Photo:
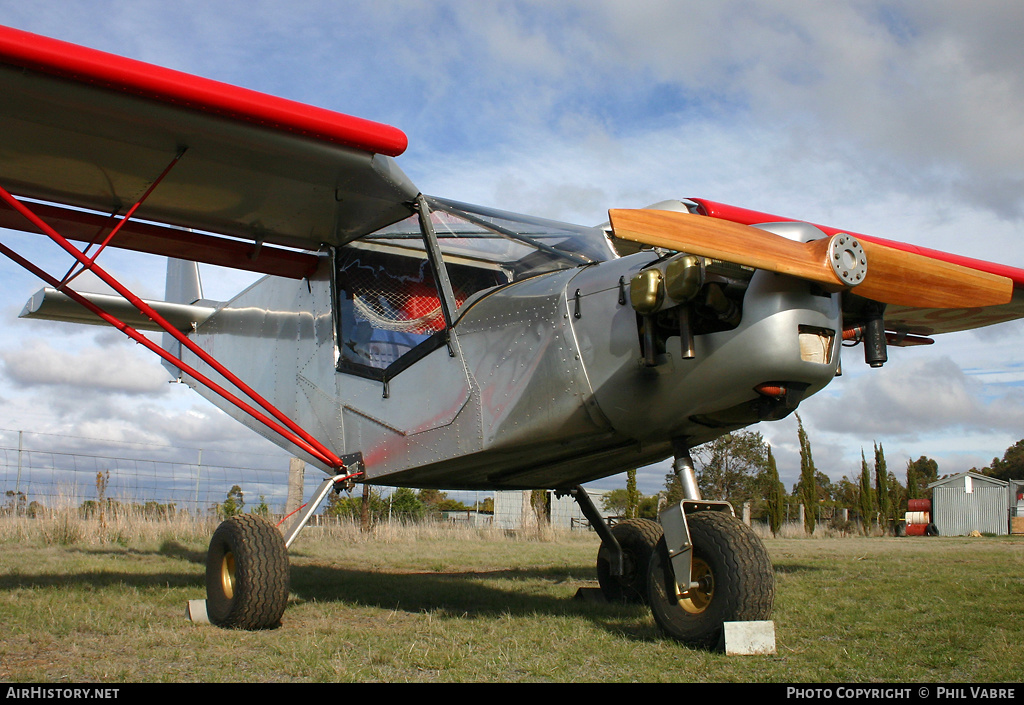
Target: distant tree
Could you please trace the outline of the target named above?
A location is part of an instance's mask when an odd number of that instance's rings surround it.
[[[23,513],[27,505],[27,495],[23,492],[11,490],[5,491],[5,502],[1,510],[5,514],[13,514],[17,515]],[[85,501],[83,506],[89,502]]]
[[[921,494],[920,484],[918,480],[916,467],[912,461],[908,461],[906,472],[907,492],[907,496],[908,500],[919,499]]]
[[[436,489],[426,488],[428,489],[420,489],[417,494],[419,500],[428,510],[432,510],[444,500],[447,498],[447,494]]]
[[[390,499],[391,505],[391,510],[394,515],[406,521],[418,521],[424,518],[426,511],[422,502],[413,490],[405,487],[400,487],[395,490]]]
[[[626,489],[619,488],[607,492],[602,499],[602,508],[612,516],[625,516],[628,504],[628,493]]]
[[[681,480],[675,472],[669,472],[665,477],[664,504],[668,506],[678,503],[683,499],[683,493]]]
[[[629,517],[628,511],[629,503],[628,490],[620,488],[608,492],[602,497],[601,506],[608,515],[618,517]],[[632,518],[643,518],[656,519],[658,512],[659,495],[647,496],[637,492],[637,498]]]
[[[817,495],[816,480],[817,472],[813,462],[811,445],[799,415],[797,415],[798,427],[798,438],[800,447],[801,465],[801,481],[800,496],[805,507],[804,525],[806,533],[813,534],[816,526]]]
[[[437,504],[435,508],[440,512],[451,511],[469,511],[470,507],[466,506],[462,501],[451,498],[447,498]]]
[[[647,496],[641,495],[637,510],[637,518],[658,519],[659,499],[659,495]]]
[[[862,524],[862,529],[865,534],[869,532],[871,523],[875,510],[875,504],[869,467],[862,448],[862,462],[860,480],[859,507]]]
[[[890,521],[897,519],[906,508],[907,498],[907,491],[896,476],[891,471],[887,475],[887,490],[890,503]]]
[[[245,504],[243,492],[239,485],[233,485],[226,495],[225,501],[218,506],[218,513],[224,519],[243,513],[243,508]]]
[[[892,512],[892,505],[889,491],[888,474],[883,450],[881,444],[875,444],[874,448],[875,456],[875,485],[880,529],[887,531]]]
[[[907,495],[909,499],[928,498],[931,491],[927,489],[927,485],[938,479],[938,463],[933,459],[922,456],[916,460],[908,461],[907,476]]]
[[[337,518],[343,518],[361,521],[364,503],[367,509],[367,518],[371,523],[387,517],[388,503],[382,498],[377,490],[369,486],[364,486],[369,488],[367,501],[360,497],[331,493],[324,511],[325,516]]]
[[[765,491],[769,527],[774,537],[780,531],[785,519],[785,489],[779,478],[776,461],[769,446],[767,450],[765,477]]]
[[[637,488],[636,475],[636,470],[632,469],[627,471],[625,514],[626,518],[637,518],[639,505],[641,496]]]
[[[815,470],[815,482],[817,493],[817,501],[820,506],[824,502],[832,506],[835,502],[836,494],[836,488],[831,479],[821,471]]]
[[[762,494],[759,481],[767,462],[767,445],[759,432],[739,431],[724,435],[695,449],[693,453],[697,466],[697,482],[702,496],[709,499],[730,501],[734,506],[760,498]]]
[[[1004,481],[1024,479],[1024,438],[1006,450],[1001,460],[994,457],[989,468],[983,469],[984,474]]]
[[[270,513],[270,509],[265,496],[261,494],[259,497],[260,501],[258,505],[251,510],[251,513],[260,516],[269,517]]]
[[[856,512],[859,506],[859,489],[858,484],[845,475],[833,486],[833,499],[837,507],[840,507],[852,510]]]

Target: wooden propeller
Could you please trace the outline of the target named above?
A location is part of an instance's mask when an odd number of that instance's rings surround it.
[[[850,290],[862,297],[883,303],[918,308],[974,308],[1008,303],[1012,299],[1013,284],[1010,279],[871,242],[842,233],[807,243],[796,242],[761,229],[720,219],[678,212],[644,209],[613,209],[608,212],[615,237],[788,275],[815,282],[832,291]]]

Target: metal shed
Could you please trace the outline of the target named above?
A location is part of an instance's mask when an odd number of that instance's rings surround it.
[[[965,472],[932,482],[928,488],[933,490],[932,510],[933,514],[932,520],[941,536],[967,535],[973,531],[1003,535],[1009,534],[1010,500],[1009,483],[972,472]]]
[[[531,491],[495,491],[494,496],[494,526],[507,529],[521,529],[536,521],[530,502]],[[574,498],[568,496],[556,497],[553,491],[548,490],[546,511],[549,522],[552,526],[564,528],[574,528],[588,525]],[[607,514],[603,509],[603,497],[609,491],[586,488],[586,491],[603,516]]]

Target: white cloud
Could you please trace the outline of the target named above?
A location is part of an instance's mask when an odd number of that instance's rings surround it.
[[[1024,398],[1019,394],[1005,395],[993,400],[983,399],[984,387],[980,382],[968,377],[949,357],[925,358],[908,359],[886,365],[883,369],[860,375],[854,379],[834,383],[839,396],[829,399],[829,405],[817,410],[816,425],[826,431],[878,438],[914,438],[925,432],[974,432],[978,431],[1024,429]]]
[[[166,393],[168,376],[157,363],[134,354],[128,346],[109,346],[102,348],[88,348],[71,353],[59,350],[42,340],[31,339],[22,342],[18,349],[0,351],[4,377],[18,387],[55,387],[130,395],[160,395]]]

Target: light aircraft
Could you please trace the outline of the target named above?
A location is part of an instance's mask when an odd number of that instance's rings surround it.
[[[161,356],[173,375],[258,432],[325,471],[325,480],[303,510],[281,529],[251,515],[227,520],[214,532],[207,561],[207,609],[214,624],[254,630],[279,625],[288,597],[288,546],[327,494],[355,483],[450,489],[551,489],[574,496],[602,540],[596,566],[601,589],[609,599],[646,602],[663,632],[686,643],[714,647],[726,621],[766,620],[774,599],[773,569],[762,544],[724,502],[700,496],[689,450],[735,429],[788,415],[840,373],[840,348],[860,342],[867,365],[882,366],[888,345],[928,344],[935,335],[1024,317],[1024,271],[697,199],[666,201],[644,209],[610,209],[608,223],[588,228],[423,195],[394,161],[408,145],[398,129],[8,28],[0,28],[0,226],[45,234],[74,258],[72,270],[55,276],[0,242],[0,252],[39,276],[48,286],[32,297],[23,315],[114,326]],[[629,520],[609,527],[580,486],[586,482],[672,457],[686,497],[657,521]],[[169,257],[165,301],[143,301],[102,268],[97,260],[108,245]],[[224,265],[267,275],[226,303],[202,299],[195,263]],[[117,297],[78,293],[73,281],[88,269],[116,291]],[[140,331],[163,331],[161,345]]]

